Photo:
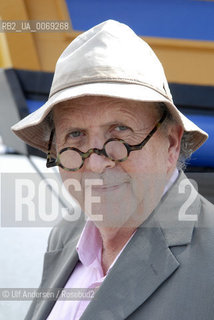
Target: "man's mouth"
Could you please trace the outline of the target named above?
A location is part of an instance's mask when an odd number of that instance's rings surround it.
[[[122,183],[111,185],[94,185],[92,188],[93,191],[102,192],[114,191],[122,187],[122,185],[123,187],[125,183],[128,183],[126,182],[122,182]]]

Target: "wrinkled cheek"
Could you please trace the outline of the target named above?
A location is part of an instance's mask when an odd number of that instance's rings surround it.
[[[141,213],[145,216],[147,216],[152,212],[159,202],[162,196],[166,182],[166,177],[165,173],[145,172],[142,174],[139,173],[132,176],[132,185],[133,193],[139,205],[139,212],[137,213],[141,214]]]

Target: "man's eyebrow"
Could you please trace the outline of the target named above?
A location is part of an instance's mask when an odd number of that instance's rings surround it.
[[[123,120],[125,121],[117,120],[113,120],[115,121],[110,121],[102,125],[102,127],[107,126],[122,125],[127,125],[128,127],[128,125],[127,121]]]
[[[133,123],[129,123],[131,122],[127,120],[114,120],[112,121],[111,121],[95,126],[93,124],[87,127],[86,126],[76,125],[77,126],[73,125],[72,124],[65,128],[64,129],[64,134],[68,134],[70,131],[81,130],[87,131],[94,127],[98,127],[103,128],[107,127],[120,126],[125,126],[129,127],[134,130],[135,129],[138,131],[143,131],[147,130],[151,127],[144,123],[143,122],[139,125]]]
[[[148,125],[148,124],[142,121],[140,124],[138,121],[135,122],[128,119],[129,120],[123,119],[125,120],[119,120],[111,121],[103,125],[101,125],[101,127],[108,126],[123,125],[129,127],[133,129],[140,130],[146,130],[151,127],[149,126]]]
[[[79,124],[81,125],[74,125],[70,124],[66,127],[64,131],[77,130],[86,130],[91,128],[92,127],[104,127],[118,125],[125,125],[129,126],[128,125],[127,121],[116,120],[112,120],[114,121],[111,121],[104,123],[99,124],[95,126],[93,124],[86,127],[86,126]]]
[[[64,133],[69,133],[71,131],[86,130],[85,128],[77,126],[69,126],[65,128],[64,127],[64,131],[63,129]]]

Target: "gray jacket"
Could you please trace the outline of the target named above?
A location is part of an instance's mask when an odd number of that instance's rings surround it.
[[[138,229],[114,265],[82,316],[80,320],[122,320],[126,319],[141,320],[212,320],[214,316],[214,206],[195,191],[186,177],[181,171],[180,176],[161,201],[158,206],[150,216]],[[47,252],[45,253],[43,274],[40,288],[63,288],[78,261],[78,257],[75,248],[84,224],[84,219],[75,223],[63,221],[53,229],[50,235]],[[50,312],[55,302],[48,300],[34,300],[25,319],[30,320],[45,320]]]

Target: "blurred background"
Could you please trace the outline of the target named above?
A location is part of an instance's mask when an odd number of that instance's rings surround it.
[[[188,176],[196,181],[200,192],[214,204],[214,23],[214,1],[186,0],[102,0],[1,0],[0,5],[0,171],[2,176],[0,209],[1,217],[0,239],[1,247],[0,264],[1,268],[0,281],[0,288],[19,287],[38,287],[41,275],[43,255],[51,225],[36,228],[16,227],[4,223],[4,217],[12,214],[13,203],[7,175],[13,173],[31,172],[38,180],[46,178],[44,154],[26,145],[11,133],[10,127],[19,120],[42,105],[47,100],[57,59],[66,46],[80,33],[107,19],[114,19],[127,24],[140,36],[149,43],[163,64],[175,103],[180,110],[209,134],[209,139],[192,157],[188,162],[186,171]],[[1,312],[0,319],[23,319],[29,304],[28,300],[12,302],[0,301]],[[69,29],[58,31],[59,25],[55,24],[55,29],[50,32],[41,26],[46,21],[69,23]],[[62,207],[65,205],[57,192],[54,195]],[[30,29],[28,22],[38,23],[36,30]],[[52,170],[53,175],[57,175],[57,171]]]

